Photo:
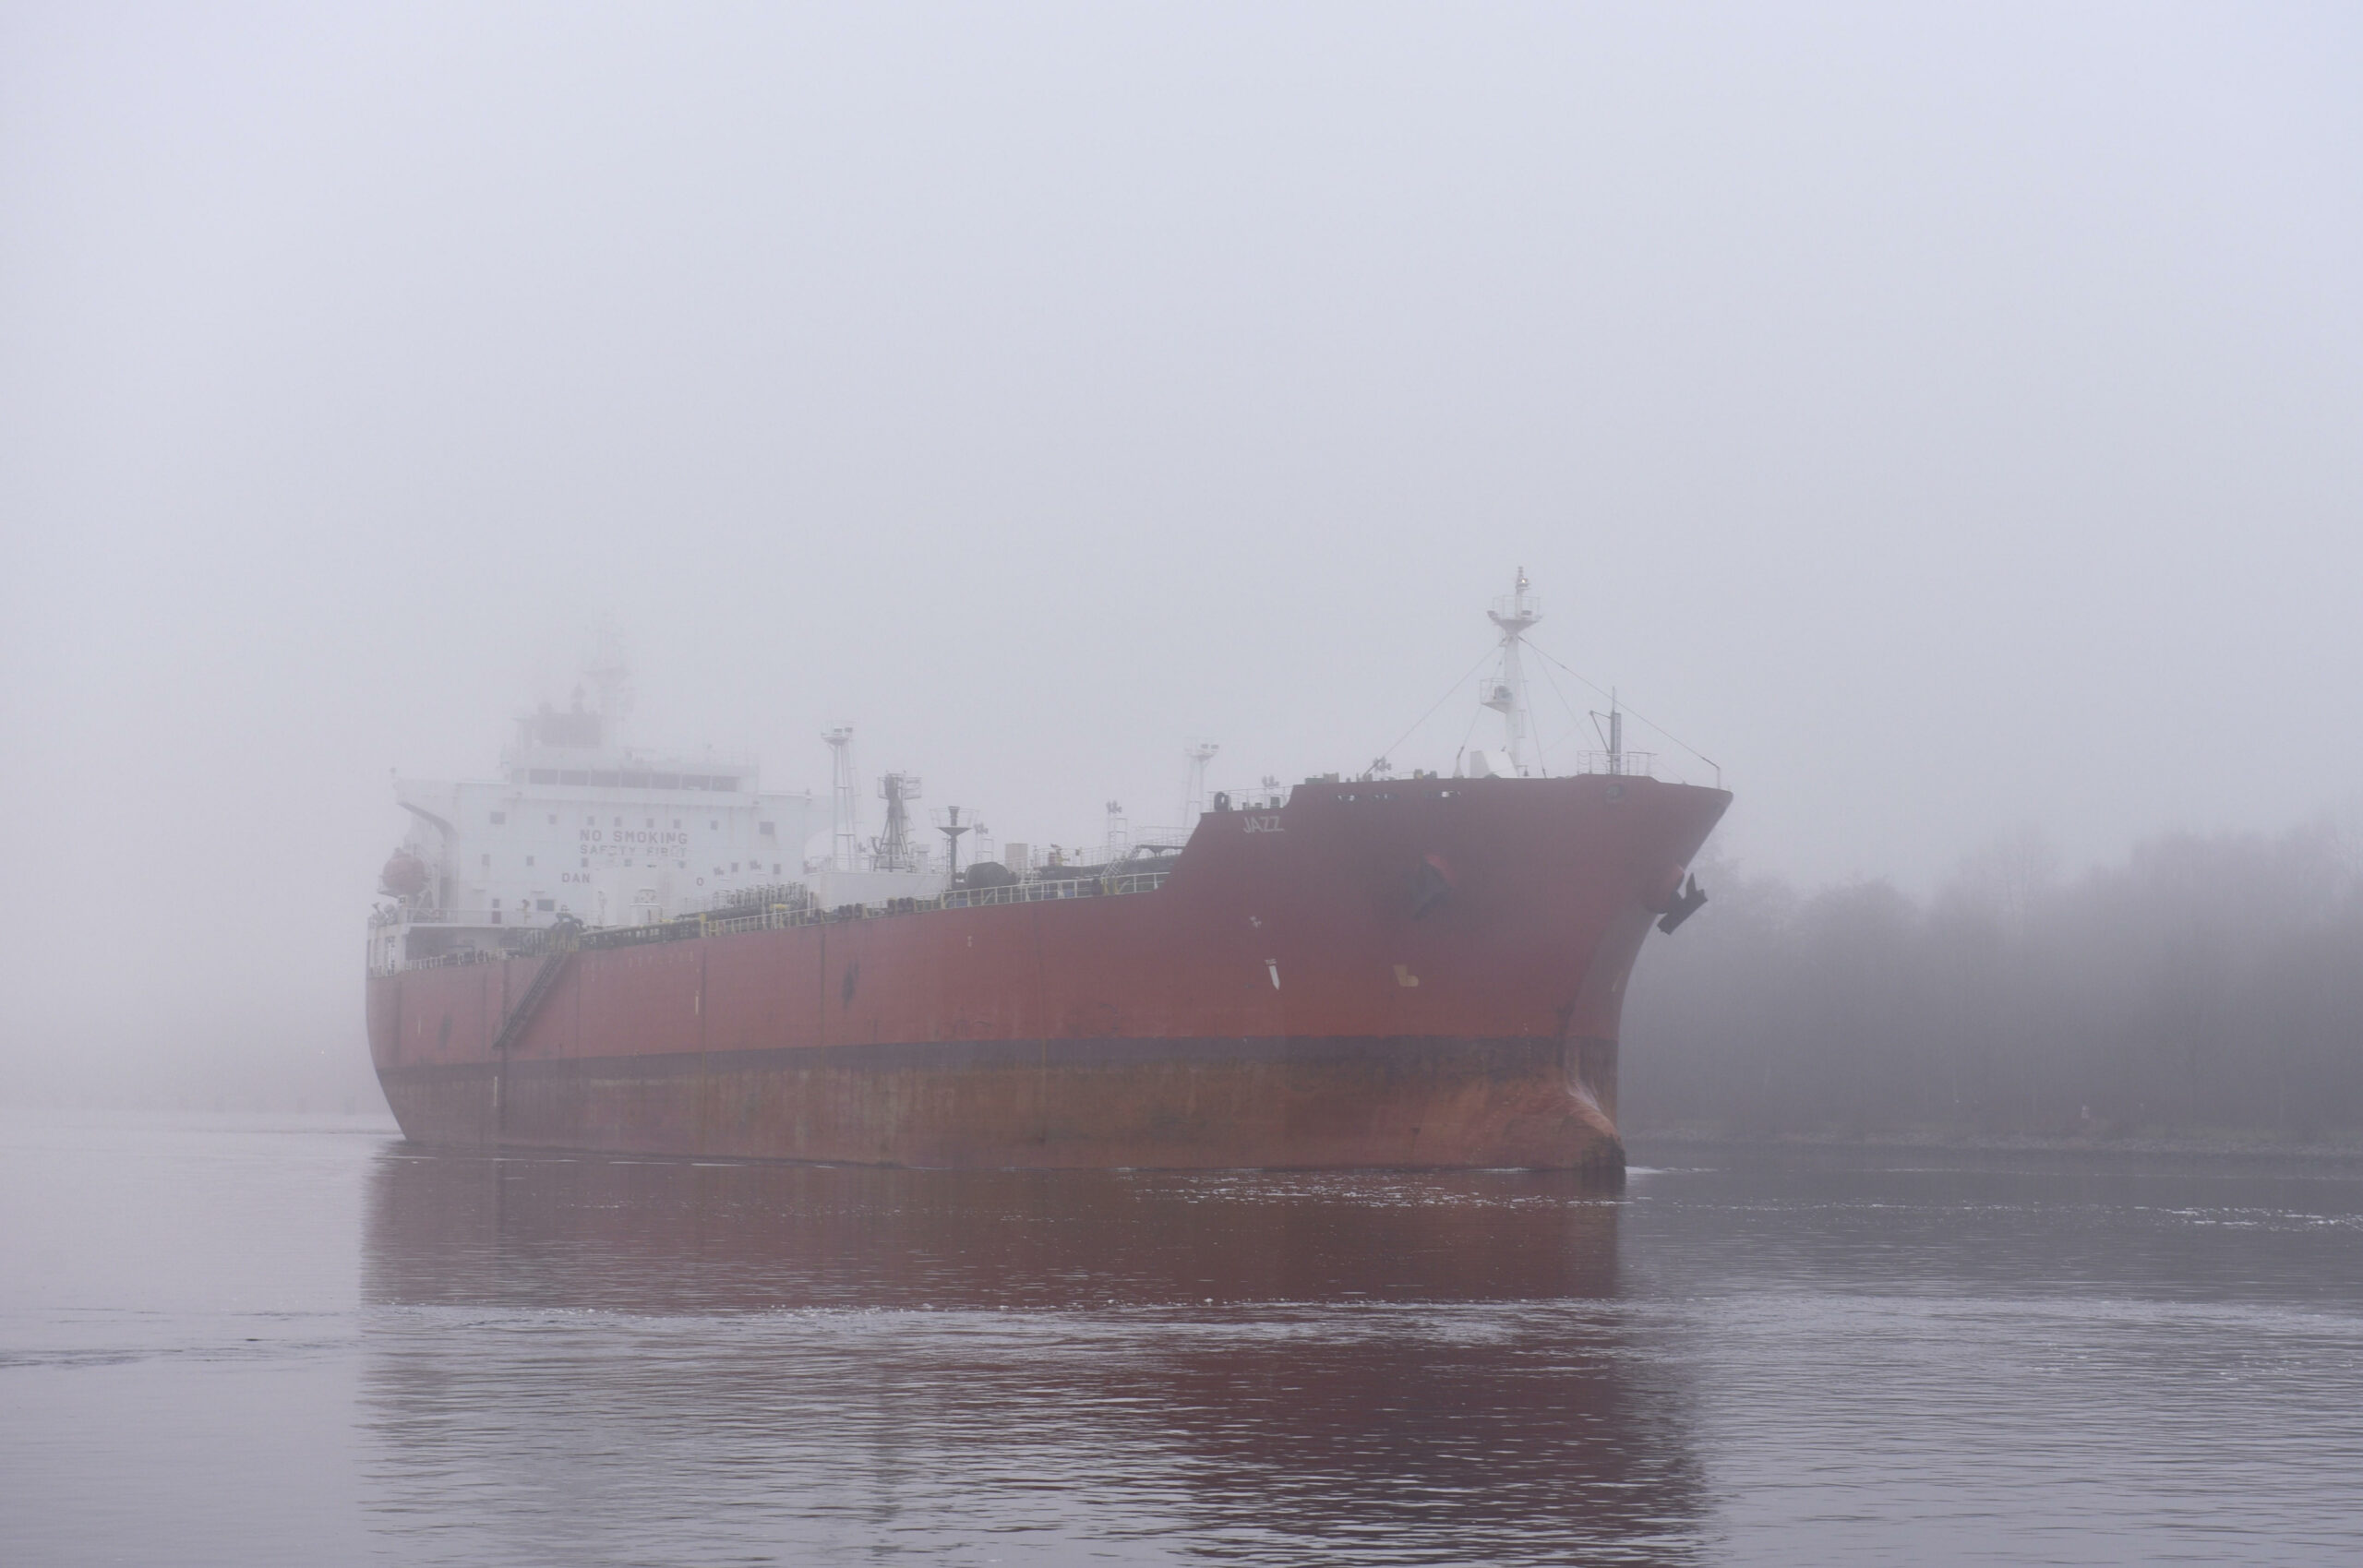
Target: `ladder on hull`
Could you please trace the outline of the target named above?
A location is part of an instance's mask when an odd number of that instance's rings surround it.
[[[504,1020],[492,1046],[495,1056],[504,1055],[520,1038],[563,974],[573,964],[576,954],[571,948],[549,954],[524,993]]]

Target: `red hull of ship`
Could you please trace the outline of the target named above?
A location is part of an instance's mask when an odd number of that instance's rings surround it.
[[[1616,1169],[1624,1157],[1614,1124],[1616,1038],[1625,979],[1651,921],[1730,798],[1725,793],[1635,777],[1307,784],[1278,811],[1207,814],[1164,884],[1153,892],[903,914],[371,976],[368,1033],[381,1083],[407,1136],[425,1144],[528,1146],[932,1167],[1508,1167]],[[568,964],[503,1051],[494,1045],[543,964]]]

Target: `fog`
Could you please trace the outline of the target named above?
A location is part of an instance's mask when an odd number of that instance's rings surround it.
[[[1625,1011],[1626,1131],[1908,1138],[1968,1134],[2180,1142],[2318,1141],[2363,1129],[2363,1052],[2356,1048],[2363,1005],[2363,835],[2327,819],[2279,834],[2161,834],[2119,862],[2065,878],[2048,844],[2030,833],[1968,856],[1928,899],[1914,899],[1887,881],[1856,881],[1802,893],[1781,880],[1707,860],[1703,873],[1722,889],[1717,918],[1655,956]]]
[[[0,12],[0,724],[12,894],[0,904],[0,1096],[374,1106],[360,1019],[362,917],[401,823],[388,775],[480,776],[524,706],[565,696],[601,627],[630,640],[637,742],[754,750],[772,786],[826,788],[825,725],[855,723],[863,768],[907,767],[1012,839],[1084,840],[1114,797],[1140,822],[1174,819],[1187,740],[1218,740],[1214,788],[1368,766],[1446,767],[1469,729],[1485,604],[1523,564],[1547,603],[1536,643],[1718,763],[1737,800],[1716,842],[1719,902],[1640,961],[1644,986],[1745,946],[1748,887],[1890,889],[1915,921],[1966,855],[2040,834],[2061,883],[2134,872],[2136,844],[2297,832],[2363,790],[2356,586],[2363,555],[2363,26],[2343,7],[1075,7],[117,6],[77,3]],[[1584,746],[1588,688],[1537,688],[1546,760]],[[1636,725],[1664,772],[1709,781],[1709,764]]]

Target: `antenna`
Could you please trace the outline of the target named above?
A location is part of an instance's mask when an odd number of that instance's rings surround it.
[[[1206,807],[1205,774],[1206,764],[1219,750],[1218,744],[1203,740],[1191,742],[1183,750],[1187,762],[1181,824],[1184,832],[1192,828]]]
[[[1531,584],[1522,566],[1517,569],[1513,592],[1496,599],[1487,614],[1501,632],[1501,664],[1498,673],[1480,683],[1481,702],[1504,715],[1505,748],[1511,766],[1519,777],[1529,772],[1525,745],[1531,726],[1521,659],[1524,633],[1542,617],[1541,602],[1528,592]]]
[[[846,873],[857,869],[858,842],[858,798],[851,748],[854,727],[849,724],[839,724],[824,732],[822,737],[833,752],[832,868]]]
[[[981,825],[973,821],[964,824],[960,820],[963,808],[954,805],[938,809],[933,815],[937,830],[947,838],[950,877],[955,884],[959,874],[958,857],[958,838]]]
[[[1108,838],[1106,851],[1106,859],[1111,863],[1123,857],[1128,844],[1128,827],[1122,805],[1118,801],[1111,799],[1106,803]]]

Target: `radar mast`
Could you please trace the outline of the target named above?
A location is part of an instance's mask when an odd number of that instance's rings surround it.
[[[1527,750],[1531,726],[1521,658],[1524,633],[1542,617],[1541,601],[1529,592],[1530,581],[1521,565],[1517,570],[1513,592],[1495,599],[1488,616],[1501,631],[1499,672],[1481,688],[1481,701],[1504,715],[1505,748],[1515,774],[1525,777],[1529,772]]]
[[[1205,773],[1207,764],[1220,750],[1218,743],[1200,740],[1185,746],[1184,754],[1187,763],[1181,823],[1185,834],[1193,828],[1206,806]]]

